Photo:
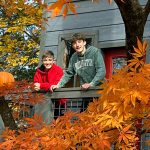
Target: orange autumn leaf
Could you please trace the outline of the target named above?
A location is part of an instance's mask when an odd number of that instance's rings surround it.
[[[141,69],[141,68],[145,63],[145,59],[144,58],[146,54],[146,50],[148,46],[147,47],[147,42],[145,41],[142,43],[137,37],[137,47],[133,47],[135,52],[133,53],[131,53],[133,57],[133,59],[128,61],[129,65],[128,63],[128,67],[132,70],[136,72],[138,68],[140,71]]]
[[[42,117],[37,115],[38,114],[34,114],[33,118],[25,118],[25,122],[26,121],[31,125],[35,127],[41,128],[42,127],[44,123],[43,122],[43,118]]]
[[[48,5],[47,11],[52,11],[51,18],[52,16],[52,18],[57,16],[60,15],[61,11],[63,7],[64,3],[62,0],[58,0],[58,1],[54,3],[49,6]]]
[[[147,42],[145,40],[143,44],[139,39],[138,37],[137,39],[137,47],[138,48],[134,47],[133,46],[135,53],[132,53],[133,56],[138,57],[143,57],[146,53],[147,46]]]
[[[69,3],[67,4],[70,9],[70,11],[74,14],[78,13],[76,12],[76,8],[74,4],[73,3]]]
[[[131,125],[126,126],[128,127],[123,128],[122,132],[126,133],[131,127]]]
[[[132,125],[129,125],[123,129],[120,134],[119,138],[119,142],[120,144],[122,140],[127,144],[128,144],[128,140],[126,134],[129,129],[131,126]]]
[[[52,11],[51,17],[53,18],[59,15],[60,15],[61,12],[64,7],[64,9],[62,13],[63,17],[67,17],[66,16],[69,10],[74,14],[78,13],[76,11],[75,3],[74,5],[72,2],[72,0],[59,0],[57,1],[49,6],[48,5],[47,11]]]
[[[48,9],[46,10],[51,11],[55,9],[58,8],[62,9],[62,8],[65,3],[65,1],[63,0],[57,0],[57,1],[46,8]]]
[[[68,6],[66,5],[64,9],[62,14],[64,18],[65,16],[66,18],[66,16],[68,12]]]
[[[118,140],[119,144],[120,143],[124,142],[126,146],[127,145],[130,145],[130,143],[135,143],[138,139],[135,132],[133,131],[128,130],[130,129],[132,125],[131,124],[129,125],[124,128],[123,129],[120,133]]]
[[[144,41],[143,44],[143,49],[145,52],[148,47],[148,45],[147,41]]]
[[[137,36],[137,44],[138,48],[141,53],[145,51],[143,48],[143,44],[142,43]]]

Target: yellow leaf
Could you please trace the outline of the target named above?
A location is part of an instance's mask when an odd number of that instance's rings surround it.
[[[110,119],[108,119],[105,124],[105,126],[110,126],[112,124],[112,120]]]

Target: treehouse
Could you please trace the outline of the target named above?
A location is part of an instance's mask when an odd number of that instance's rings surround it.
[[[78,1],[74,1],[77,6],[77,16],[69,12],[66,18],[59,16],[53,19],[50,19],[51,14],[48,11],[44,16],[48,18],[48,22],[45,25],[46,30],[42,31],[41,46],[41,50],[40,55],[42,55],[43,50],[49,49],[53,51],[55,55],[57,60],[57,64],[61,66],[64,69],[66,69],[69,60],[71,56],[74,51],[72,49],[69,41],[73,33],[80,32],[85,34],[87,38],[87,43],[91,45],[95,46],[102,50],[103,53],[107,71],[106,78],[110,78],[112,73],[115,68],[119,68],[124,65],[126,61],[125,38],[125,30],[123,21],[118,8],[114,1],[110,6],[107,1],[100,1],[100,3],[93,3],[89,0],[83,0],[79,2]],[[144,39],[150,41],[150,15],[149,15],[145,26],[144,33]],[[146,59],[147,63],[150,63],[150,47],[147,52]],[[49,5],[55,2],[55,0],[44,0]],[[141,0],[141,5],[145,5],[148,0]]]

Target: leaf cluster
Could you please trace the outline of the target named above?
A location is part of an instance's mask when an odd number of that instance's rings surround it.
[[[19,70],[24,69],[27,65],[29,69],[30,68],[34,67],[33,66],[37,65],[38,61],[38,56],[40,40],[39,41],[40,33],[42,28],[42,24],[44,20],[42,17],[43,12],[46,7],[45,4],[43,4],[41,0],[34,0],[31,2],[29,2],[25,0],[4,0],[0,1],[0,52],[1,56],[0,61],[0,70],[6,70],[10,72],[12,72],[17,75],[17,70]]]

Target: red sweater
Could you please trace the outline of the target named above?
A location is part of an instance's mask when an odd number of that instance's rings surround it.
[[[46,91],[48,91],[51,86],[52,85],[56,85],[59,81],[63,75],[63,71],[60,67],[55,64],[53,64],[51,68],[49,70],[45,70],[43,66],[42,66],[36,70],[34,77],[34,83],[38,82],[39,84],[40,82],[40,88]]]
[[[48,91],[50,89],[51,85],[56,85],[59,81],[63,75],[64,74],[62,68],[61,68],[55,64],[53,64],[51,68],[49,70],[45,70],[44,67],[45,66],[42,66],[36,70],[34,77],[34,83],[40,83],[40,88],[46,91]],[[62,104],[66,102],[66,99],[60,99],[60,103]]]

